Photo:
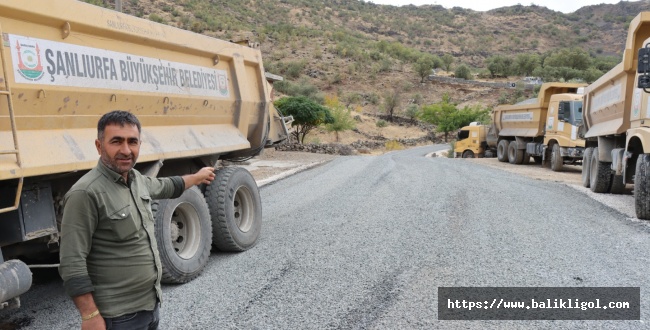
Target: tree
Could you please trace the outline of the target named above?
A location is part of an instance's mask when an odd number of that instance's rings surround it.
[[[585,70],[589,68],[591,64],[591,58],[588,52],[582,49],[576,47],[574,48],[566,48],[555,51],[545,58],[544,63],[544,67],[566,67],[571,69],[580,70]]]
[[[441,58],[443,66],[445,69],[445,71],[450,71],[451,69],[452,63],[453,65],[454,60],[453,56],[449,54],[446,54]]]
[[[457,105],[451,102],[449,95],[445,94],[441,102],[429,105],[423,107],[418,118],[426,122],[437,126],[437,131],[445,134],[445,143],[448,139],[448,133],[456,130],[474,121],[486,121],[489,117],[490,109],[484,109],[479,106],[470,107],[466,105],[463,109],[458,110]]]
[[[512,63],[512,59],[504,56],[498,55],[489,57],[486,61],[487,68],[490,72],[491,78],[500,77],[508,77],[511,73]]]
[[[320,125],[333,123],[334,119],[328,108],[325,107],[304,96],[298,96],[296,97],[284,97],[274,102],[275,107],[278,109],[283,116],[293,116],[292,128],[294,126],[294,130],[292,133],[300,144],[304,143],[305,136],[312,130]]]
[[[458,66],[457,67],[454,74],[456,78],[462,78],[467,80],[471,80],[472,78],[470,69],[464,64],[462,64]]]
[[[413,65],[413,69],[418,75],[421,79],[421,82],[424,82],[425,78],[431,74],[433,69],[439,68],[443,66],[443,63],[440,57],[426,54],[419,57],[417,61]]]
[[[589,83],[593,82],[602,76],[604,73],[598,69],[593,67],[592,67],[588,69],[583,73],[583,79],[587,82]]]
[[[384,97],[384,102],[383,107],[389,117],[389,120],[392,121],[393,119],[394,110],[399,106],[401,93],[400,93],[399,89],[395,88],[392,92],[387,93]]]
[[[350,113],[350,110],[340,103],[336,96],[329,96],[325,98],[325,105],[330,108],[333,119],[333,122],[325,125],[326,129],[330,132],[335,132],[337,143],[339,140],[339,132],[350,130],[355,128],[355,122]]]
[[[421,79],[421,83],[423,83],[425,79],[426,78],[430,75],[434,67],[434,62],[432,57],[428,56],[421,56],[413,66],[414,71],[416,72]]]
[[[518,74],[526,76],[531,76],[533,72],[540,64],[540,60],[538,56],[534,54],[518,54],[515,60],[514,66]]]

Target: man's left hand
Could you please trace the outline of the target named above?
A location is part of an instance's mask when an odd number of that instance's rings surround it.
[[[210,184],[215,178],[215,172],[214,174],[215,169],[212,167],[204,167],[195,173],[190,175],[186,175],[182,177],[185,183],[185,189],[189,189],[190,187],[204,183],[205,184]]]

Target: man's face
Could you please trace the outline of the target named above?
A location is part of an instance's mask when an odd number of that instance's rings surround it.
[[[118,124],[110,124],[105,127],[103,138],[100,142],[99,138],[95,141],[102,163],[114,171],[120,174],[126,179],[128,175],[128,171],[135,165],[139,154],[140,144],[140,133],[136,125],[128,125],[121,126]]]

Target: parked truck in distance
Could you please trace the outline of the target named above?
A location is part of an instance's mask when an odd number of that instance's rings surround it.
[[[0,50],[0,241],[0,309],[19,305],[18,296],[31,287],[31,267],[56,266],[58,259],[59,235],[64,195],[79,178],[97,164],[99,158],[94,144],[99,117],[113,109],[133,112],[142,122],[140,157],[136,169],[148,176],[167,176],[191,173],[205,166],[217,166],[216,180],[210,185],[188,189],[177,199],[152,201],[152,209],[165,282],[184,283],[198,276],[208,260],[211,246],[226,251],[242,251],[253,247],[260,233],[262,217],[259,191],[252,176],[242,167],[219,167],[219,160],[244,160],[287,138],[286,123],[273,106],[271,98],[272,87],[266,77],[260,50],[167,26],[74,0],[33,0],[28,5],[22,0],[0,1],[0,26],[3,46]]]
[[[486,136],[489,126],[487,125],[483,125],[478,122],[472,122],[470,125],[463,127],[457,132],[457,139],[454,146],[454,158],[473,158],[494,157],[495,155],[492,149],[487,146]]]
[[[623,193],[628,183],[634,184],[635,209],[637,218],[650,221],[650,111],[647,92],[650,87],[650,50],[647,45],[650,41],[650,12],[641,12],[630,23],[622,61],[608,72],[585,89],[584,102],[584,116],[586,147],[583,159],[582,181],[584,186],[598,193]]]
[[[486,136],[487,147],[495,152],[499,161],[514,164],[527,164],[531,157],[539,164],[549,160],[552,171],[560,171],[564,164],[580,164],[582,159],[584,144],[584,140],[578,137],[578,128],[582,120],[582,96],[578,92],[586,84],[570,83],[554,83],[542,84],[537,98],[528,100],[512,105],[504,105],[496,107],[492,113],[492,122]]]

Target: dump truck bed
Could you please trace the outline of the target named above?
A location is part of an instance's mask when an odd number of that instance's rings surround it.
[[[137,18],[107,9],[72,0],[37,0],[27,3],[19,0],[0,1],[0,30],[3,44],[2,53],[3,66],[0,73],[0,92],[9,92],[9,98],[0,94],[0,150],[10,151],[0,155],[0,180],[90,169],[97,163],[98,155],[93,142],[96,137],[96,124],[102,114],[117,109],[129,111],[138,116],[143,126],[140,162],[257,150],[267,143],[269,131],[281,121],[271,103],[271,89],[265,78],[261,54],[259,50]],[[13,153],[17,144],[18,156]],[[29,22],[23,17],[33,17]]]
[[[580,88],[585,86],[585,84],[573,83],[544,83],[541,88],[537,98],[528,100],[512,105],[502,105],[495,108],[493,112],[493,122],[497,131],[499,136],[516,137],[528,137],[532,138],[544,135],[548,108],[552,94],[575,93]]]
[[[641,115],[650,118],[645,111],[639,111],[639,106],[642,91],[635,88],[635,77],[638,59],[637,51],[645,46],[644,41],[650,37],[650,13],[644,12],[633,19],[630,25],[622,62],[616,66],[592,84],[585,88],[584,107],[584,119],[586,131],[585,138],[592,138],[600,136],[624,134],[630,127],[631,120],[638,119]],[[635,98],[637,106],[634,112],[632,104]]]

